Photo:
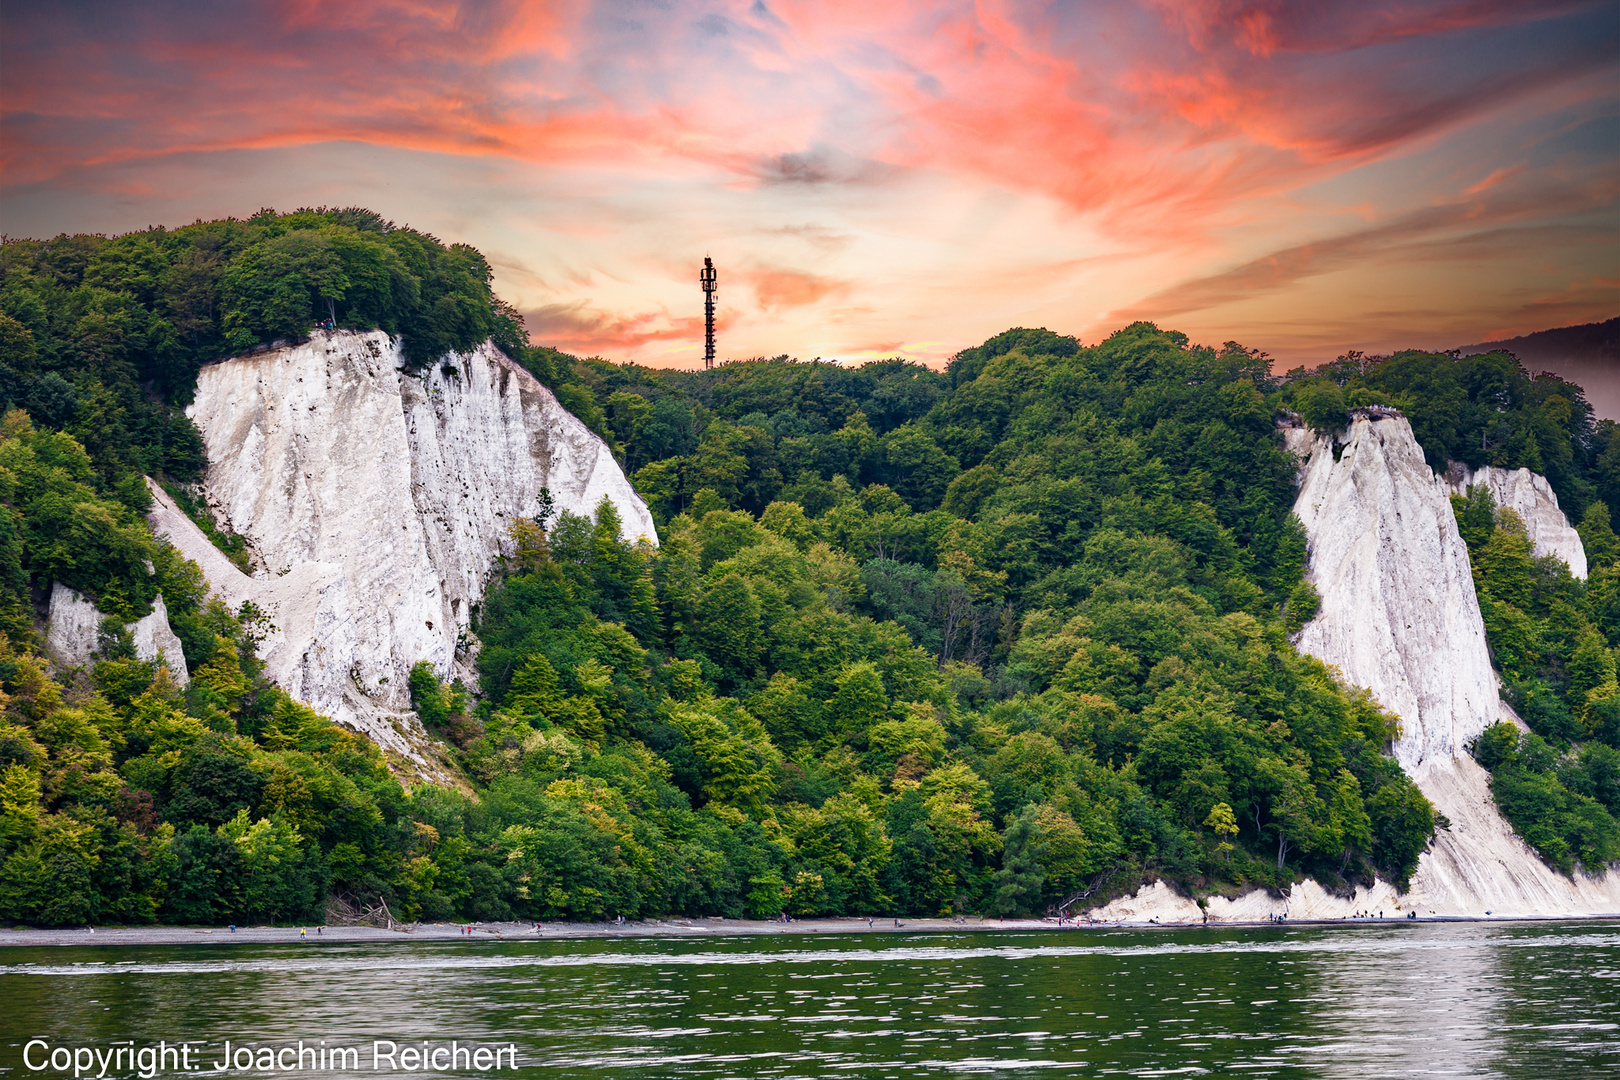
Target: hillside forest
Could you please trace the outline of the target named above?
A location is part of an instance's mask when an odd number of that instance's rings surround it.
[[[515,312],[494,297],[484,257],[360,210],[317,209],[128,234],[4,241],[0,261],[0,918],[33,924],[318,922],[333,898],[356,908],[385,903],[398,920],[593,919],[663,915],[1026,914],[1098,902],[1160,876],[1196,898],[1312,878],[1339,892],[1378,876],[1404,883],[1442,820],[1389,755],[1397,721],[1289,643],[1316,608],[1277,419],[1288,411],[1331,433],[1356,405],[1395,404],[1409,417],[1432,464],[1527,466],[1546,474],[1582,535],[1593,570],[1584,582],[1532,552],[1522,523],[1479,488],[1454,501],[1506,695],[1532,730],[1493,727],[1474,748],[1509,819],[1551,864],[1570,872],[1620,859],[1620,568],[1610,512],[1620,507],[1620,428],[1595,422],[1578,386],[1526,372],[1513,357],[1397,352],[1275,374],[1265,353],[1135,323],[1092,345],[1047,330],[1014,329],[958,354],[942,372],[895,360],[852,367],[775,356],[686,373],[574,357],[529,343]],[[519,523],[478,614],[477,685],[444,684],[425,663],[410,674],[417,713],[454,757],[457,783],[401,785],[373,744],[311,712],[264,679],[256,651],[260,615],[212,600],[198,568],[147,530],[147,475],[164,485],[229,554],[247,558],[197,498],[203,443],[184,413],[200,365],[327,328],[387,329],[419,368],[491,337],[608,442],[659,521],[661,546],[622,542],[613,506]],[[58,671],[39,653],[42,612],[54,581],[89,595],[107,617],[97,660]],[[186,688],[137,655],[125,627],[161,594],[193,675]]]

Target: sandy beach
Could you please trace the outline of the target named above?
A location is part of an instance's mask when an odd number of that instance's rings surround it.
[[[232,944],[243,943],[403,943],[426,940],[454,940],[511,941],[557,939],[798,935],[820,933],[928,933],[994,930],[1060,930],[1056,920],[1022,919],[884,919],[849,918],[796,920],[791,922],[715,918],[704,918],[628,921],[624,923],[528,922],[454,924],[448,923],[397,924],[393,929],[364,926],[267,926],[209,927],[161,926],[73,928],[0,928],[0,946]]]
[[[660,937],[665,938],[805,935],[810,934],[1012,932],[1046,931],[1065,934],[1089,930],[1258,927],[1272,925],[1311,926],[1384,926],[1439,922],[1616,921],[1620,916],[1596,916],[1575,920],[1565,915],[1541,919],[1432,916],[1420,919],[1370,918],[1290,919],[1277,925],[1266,920],[1183,921],[1159,919],[1066,922],[1060,925],[1056,919],[938,918],[901,919],[855,918],[807,919],[788,922],[707,918],[627,921],[623,924],[550,922],[541,923],[399,924],[392,929],[364,926],[268,926],[208,927],[161,926],[74,928],[0,928],[0,947],[177,945],[181,944],[400,943],[429,940],[506,941]]]

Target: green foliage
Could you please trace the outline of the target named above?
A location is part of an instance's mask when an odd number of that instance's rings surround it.
[[[1537,733],[1521,733],[1504,721],[1487,730],[1476,745],[1475,756],[1491,770],[1491,787],[1498,805],[1519,834],[1550,864],[1567,874],[1580,867],[1589,872],[1601,872],[1620,858],[1620,824],[1613,814],[1620,809],[1620,788],[1615,787],[1620,753],[1603,744],[1593,744],[1578,755],[1561,755]]]
[[[637,554],[597,523],[563,515],[542,544],[551,558],[508,568],[481,611],[484,735],[466,748],[468,772],[491,789],[617,775],[625,755],[647,754],[661,766],[662,796],[625,787],[620,830],[649,830],[653,864],[692,863],[656,845],[704,833],[697,821],[725,821],[737,844],[709,855],[734,884],[685,911],[1040,911],[1113,872],[1123,886],[1149,872],[1193,883],[1280,884],[1300,873],[1405,879],[1435,828],[1433,809],[1387,755],[1393,721],[1292,650],[1285,636],[1314,613],[1302,526],[1291,514],[1293,468],[1274,429],[1275,391],[1262,357],[1232,344],[1214,352],[1141,323],[1090,349],[1046,332],[1018,331],[963,354],[944,378],[899,363],[850,369],[774,358],[698,373],[658,372],[544,353],[525,361],[595,411],[661,521],[662,547]],[[819,833],[832,806],[857,809],[860,858],[829,855]],[[651,610],[615,601],[650,580]],[[523,896],[502,894],[506,911],[536,911]],[[637,897],[657,895],[658,881],[638,878]],[[1203,828],[1220,805],[1224,832]]]
[[[1568,874],[1578,865],[1596,873],[1620,858],[1620,827],[1614,816],[1620,805],[1613,795],[1611,764],[1620,756],[1620,698],[1612,640],[1617,612],[1607,601],[1610,571],[1603,565],[1609,540],[1607,504],[1595,500],[1582,519],[1582,535],[1596,554],[1587,583],[1574,580],[1562,560],[1535,557],[1524,523],[1512,511],[1496,508],[1486,487],[1479,486],[1451,499],[1470,558],[1493,659],[1503,675],[1505,695],[1532,731],[1524,734],[1506,721],[1489,727],[1474,744],[1475,757],[1490,771],[1496,804],[1515,829],[1551,865]]]
[[[1217,851],[1230,852],[1234,846],[1226,841],[1227,836],[1235,836],[1241,831],[1233,811],[1229,805],[1223,802],[1215,804],[1203,822],[1205,826],[1211,828],[1221,840],[1217,847]]]
[[[36,428],[22,410],[11,410],[0,423],[0,631],[22,643],[32,638],[30,586],[47,594],[56,581],[92,597],[104,613],[126,622],[148,614],[158,589],[157,575],[148,568],[159,552],[140,514],[150,502],[144,486],[105,494],[98,491],[97,474],[82,445],[65,432]]]
[[[438,680],[431,663],[424,660],[413,665],[409,673],[409,688],[412,704],[422,722],[431,728],[441,729],[447,726],[453,718],[461,716],[465,707],[465,691],[458,681],[453,685],[445,685]]]
[[[1602,501],[1594,501],[1587,509],[1578,528],[1590,570],[1612,568],[1620,556],[1620,540],[1612,530],[1609,505]]]
[[[233,218],[116,237],[65,235],[46,241],[6,239],[0,246],[0,410],[24,407],[38,426],[71,432],[89,453],[103,491],[144,474],[193,482],[204,464],[200,436],[180,409],[190,401],[200,365],[277,340],[306,338],[317,323],[401,335],[410,361],[421,365],[489,339],[515,355],[528,345],[519,317],[491,293],[488,261],[468,245],[445,246],[429,235],[393,225],[367,210],[319,208],[280,215],[266,209],[243,221]]]
[[[1003,867],[995,876],[995,909],[998,914],[1027,915],[1039,913],[1046,875],[1041,859],[1043,832],[1038,821],[1036,807],[1030,806],[1009,824],[1003,838]]]
[[[403,796],[375,747],[299,706],[263,680],[246,630],[217,604],[207,608],[183,588],[186,568],[164,553],[157,571],[182,612],[215,629],[212,644],[195,656],[195,678],[182,696],[164,668],[130,659],[107,659],[96,665],[83,702],[69,706],[38,660],[0,640],[0,678],[6,692],[0,742],[11,762],[0,775],[0,908],[13,918],[39,923],[285,921],[318,919],[329,889],[355,890],[402,900],[392,883],[403,855],[389,837],[388,820],[397,820]]]
[[[1600,730],[1601,703],[1615,693],[1614,653],[1610,645],[1616,613],[1607,603],[1608,578],[1606,568],[1594,567],[1589,582],[1575,580],[1561,559],[1535,557],[1524,523],[1510,510],[1497,509],[1487,488],[1477,486],[1452,500],[1462,535],[1469,546],[1474,579],[1493,659],[1503,676],[1505,696],[1535,733],[1561,745],[1582,741]],[[1595,525],[1604,519],[1605,503],[1595,503],[1587,516]]]
[[[1335,383],[1324,381],[1312,381],[1299,386],[1293,397],[1293,405],[1307,425],[1317,433],[1330,436],[1341,431],[1346,427],[1348,418],[1348,406],[1342,390]]]
[[[1524,467],[1546,475],[1570,520],[1579,521],[1594,497],[1608,500],[1611,510],[1620,498],[1620,488],[1603,488],[1602,455],[1613,442],[1613,423],[1594,426],[1592,411],[1579,387],[1547,373],[1532,377],[1512,355],[1501,352],[1468,356],[1410,350],[1374,359],[1352,352],[1314,371],[1291,370],[1285,394],[1310,400],[1314,409],[1333,397],[1331,388],[1342,387],[1346,405],[1390,404],[1399,408],[1409,421],[1431,467],[1439,474],[1454,460],[1476,468],[1492,464],[1509,469]]]
[[[1290,635],[1297,633],[1314,618],[1320,607],[1321,599],[1314,587],[1307,581],[1301,580],[1289,593],[1284,606],[1284,627]]]
[[[0,575],[18,612],[1,629],[26,646],[28,588],[51,579],[75,582],[113,615],[135,615],[161,588],[195,676],[185,694],[113,643],[69,707],[22,646],[1,656],[0,909],[28,920],[308,918],[327,895],[386,900],[398,918],[602,918],[617,914],[1036,913],[1162,875],[1186,889],[1284,887],[1304,874],[1351,884],[1408,877],[1436,828],[1433,808],[1389,755],[1395,721],[1288,642],[1318,608],[1276,414],[1291,407],[1322,431],[1342,427],[1349,408],[1395,403],[1460,460],[1470,439],[1496,464],[1542,463],[1580,517],[1595,569],[1585,585],[1533,554],[1522,527],[1477,489],[1456,501],[1495,658],[1537,742],[1490,731],[1478,750],[1514,823],[1560,866],[1601,864],[1620,787],[1620,694],[1614,677],[1620,595],[1603,492],[1620,489],[1620,436],[1592,424],[1578,393],[1497,361],[1344,358],[1316,373],[1276,380],[1264,355],[1231,343],[1214,350],[1140,322],[1092,346],[1043,330],[1013,330],[960,354],[943,374],[896,361],[854,367],[764,358],[701,372],[654,371],[527,346],[489,289],[482,257],[352,211],[311,211],[118,238],[7,245],[0,341],[23,407],[0,433]],[[306,332],[321,319],[401,334],[417,361],[494,336],[618,453],[659,520],[661,546],[624,543],[613,505],[519,524],[478,613],[478,703],[421,662],[409,676],[414,709],[448,742],[469,790],[398,786],[377,752],[265,685],[243,621],[208,601],[192,568],[140,529],[143,490],[126,481],[192,453],[169,409],[186,398],[189,369],[233,347]],[[132,412],[117,375],[160,390],[128,438],[101,429]],[[185,325],[155,346],[155,324]]]

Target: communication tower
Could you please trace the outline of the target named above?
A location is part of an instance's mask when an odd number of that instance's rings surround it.
[[[715,357],[715,302],[717,290],[717,273],[711,258],[706,256],[703,267],[700,271],[700,282],[705,295],[705,354],[704,359],[705,369],[713,369]]]

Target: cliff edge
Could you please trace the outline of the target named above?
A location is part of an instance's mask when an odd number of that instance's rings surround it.
[[[1497,506],[1514,510],[1524,522],[1536,556],[1553,556],[1565,561],[1574,577],[1585,580],[1589,571],[1581,538],[1562,511],[1556,495],[1546,477],[1524,468],[1510,470],[1490,465],[1474,471],[1461,462],[1449,462],[1446,481],[1452,493],[1465,494],[1470,486],[1484,485],[1490,492]]]
[[[154,489],[153,529],[201,564],[211,588],[235,610],[249,600],[265,614],[261,650],[269,677],[297,699],[369,736],[387,750],[433,775],[425,737],[410,710],[408,671],[426,659],[441,677],[470,676],[467,630],[512,522],[540,514],[540,489],[549,489],[557,510],[589,516],[605,497],[617,508],[625,538],[657,543],[654,521],[604,443],[559,404],[548,389],[490,345],[445,357],[426,372],[406,373],[397,343],[380,331],[319,333],[306,343],[228,360],[202,369],[189,413],[202,434],[210,462],[202,488],[221,524],[245,538],[257,566],[250,577],[233,566],[167,496]]]
[[[1409,774],[1427,760],[1449,758],[1498,718],[1499,698],[1465,543],[1459,534],[1445,486],[1434,477],[1405,417],[1355,418],[1341,447],[1301,429],[1288,430],[1290,448],[1305,457],[1294,510],[1307,530],[1309,553],[1307,576],[1323,600],[1317,615],[1298,635],[1297,648],[1339,668],[1348,682],[1365,687],[1403,723],[1394,754]]]
[[[1547,866],[1513,831],[1496,809],[1485,772],[1468,754],[1467,743],[1497,719],[1513,717],[1499,697],[1464,543],[1449,503],[1449,485],[1430,471],[1408,422],[1398,415],[1357,416],[1339,442],[1298,428],[1286,432],[1289,447],[1304,459],[1295,511],[1306,527],[1309,550],[1308,575],[1322,597],[1318,615],[1298,634],[1298,648],[1337,668],[1346,683],[1368,687],[1377,700],[1402,720],[1395,757],[1450,823],[1423,855],[1403,903],[1426,914],[1567,915],[1620,912],[1620,874],[1563,876]]]

